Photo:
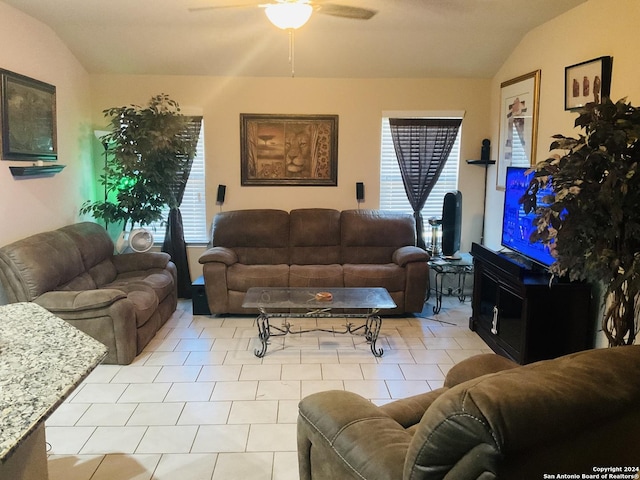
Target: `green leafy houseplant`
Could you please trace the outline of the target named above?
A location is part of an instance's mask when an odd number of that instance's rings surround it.
[[[531,237],[531,241],[541,241],[550,247],[556,259],[551,268],[552,274],[567,275],[572,280],[584,280],[604,286],[604,310],[602,326],[610,346],[614,346],[634,343],[638,330],[640,279],[640,175],[637,168],[640,157],[640,110],[622,99],[616,103],[605,97],[600,104],[592,103],[580,110],[574,125],[585,131],[576,138],[556,134],[550,150],[562,150],[564,155],[554,155],[534,166],[535,174],[528,192],[521,200],[527,209],[535,209],[537,230]],[[550,181],[555,195],[545,199],[546,207],[537,206],[531,201],[539,187]]]
[[[137,225],[147,225],[160,219],[165,206],[178,207],[174,190],[178,176],[195,154],[196,139],[189,135],[187,127],[189,119],[181,114],[179,104],[165,94],[153,96],[146,107],[132,105],[110,108],[102,112],[109,118],[110,133],[101,138],[106,146],[107,162],[99,181],[105,188],[107,199],[85,202],[80,209],[80,214],[89,214],[108,223],[123,222],[123,229]]]

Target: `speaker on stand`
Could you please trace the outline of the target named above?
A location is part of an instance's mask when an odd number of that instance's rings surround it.
[[[357,182],[356,185],[356,199],[358,204],[358,208],[359,208],[359,204],[363,202],[364,200],[364,183],[362,182]]]
[[[454,255],[460,250],[462,212],[462,196],[461,191],[455,191],[449,192],[445,195],[443,203],[442,224],[442,243],[441,248],[443,257],[458,258]]]
[[[217,205],[222,206],[224,202],[226,193],[226,185],[218,185],[217,191],[216,202]]]
[[[480,244],[484,244],[485,217],[487,184],[488,166],[496,163],[496,161],[490,159],[490,153],[491,143],[489,139],[483,139],[481,149],[480,160],[467,160],[467,164],[474,165],[479,165],[484,167],[484,184],[483,203],[482,226]]]

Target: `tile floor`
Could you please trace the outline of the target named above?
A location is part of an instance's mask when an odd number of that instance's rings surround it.
[[[180,301],[178,310],[137,359],[129,366],[101,365],[80,386],[68,400],[59,407],[46,423],[46,437],[50,446],[48,463],[50,480],[297,480],[296,433],[297,402],[305,396],[321,390],[342,389],[356,392],[378,404],[440,387],[449,367],[467,357],[491,350],[476,334],[468,329],[470,302],[461,304],[456,297],[444,297],[442,311],[434,317],[431,303],[425,306],[426,317],[385,318],[377,346],[384,348],[384,355],[376,360],[363,337],[318,332],[274,338],[264,359],[254,357],[253,350],[258,344],[253,316],[224,318],[192,315],[190,301]],[[344,319],[318,319],[323,326],[344,324]],[[290,319],[293,325],[309,326],[313,319]]]

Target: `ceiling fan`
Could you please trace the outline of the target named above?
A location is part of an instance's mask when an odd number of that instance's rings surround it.
[[[232,5],[206,6],[188,8],[193,12],[220,9],[257,7],[264,8],[267,13],[271,10],[276,10],[280,8],[284,8],[300,6],[304,9],[308,10],[307,21],[312,11],[322,14],[351,19],[362,20],[367,20],[373,17],[377,12],[376,10],[333,3],[328,2],[324,0],[274,0],[268,3],[249,3]],[[291,28],[299,28],[297,27],[288,27]],[[288,7],[280,7],[284,5]]]
[[[324,14],[351,19],[368,20],[376,14],[377,10],[331,3],[321,0],[273,0],[269,3],[257,3],[196,7],[188,8],[193,12],[208,10],[257,7],[263,8],[267,17],[271,23],[277,27],[288,31],[289,37],[289,62],[291,66],[291,76],[295,77],[294,58],[294,31],[304,25],[309,19],[314,11]]]

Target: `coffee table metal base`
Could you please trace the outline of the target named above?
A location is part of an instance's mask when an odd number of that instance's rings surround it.
[[[384,351],[376,346],[382,323],[379,311],[386,309],[392,309],[397,306],[386,289],[379,287],[345,287],[327,288],[322,292],[317,288],[293,287],[253,287],[248,289],[242,307],[247,308],[257,308],[260,313],[257,319],[258,332],[261,348],[254,350],[255,356],[262,357],[266,354],[270,337],[321,331],[329,333],[362,335],[370,345],[371,351],[375,357],[381,357]],[[291,324],[285,319],[281,327],[271,326],[270,317],[291,317],[318,318],[323,317],[362,318],[366,319],[363,325],[355,326],[347,320],[343,330],[317,328],[293,330]],[[346,313],[354,310],[358,311],[355,313]],[[337,309],[340,313],[332,314]]]
[[[282,323],[282,328],[270,324],[270,317],[292,316],[288,314],[268,314],[264,309],[260,309],[260,313],[256,320],[258,331],[258,337],[261,343],[261,348],[254,349],[254,354],[260,358],[264,357],[267,351],[270,337],[284,336],[288,334],[302,334],[312,332],[324,332],[336,334],[344,334],[363,335],[366,340],[370,345],[371,352],[376,357],[381,357],[383,354],[383,348],[377,348],[376,344],[382,324],[382,319],[376,312],[372,312],[367,315],[364,325],[356,326],[352,323],[347,321],[343,330],[317,328],[307,329],[292,330],[290,322],[286,320]],[[340,315],[340,317],[353,318],[353,317],[362,318],[364,315]],[[304,315],[305,318],[310,315]],[[272,332],[274,329],[277,333]]]

